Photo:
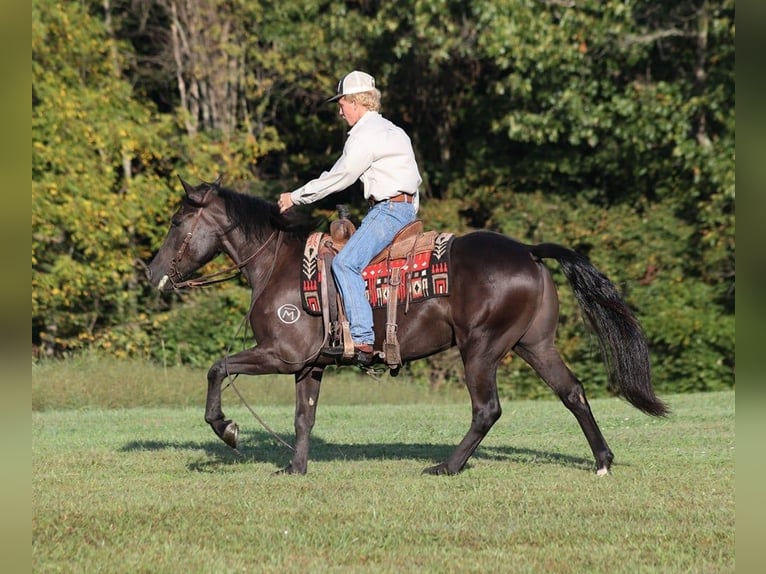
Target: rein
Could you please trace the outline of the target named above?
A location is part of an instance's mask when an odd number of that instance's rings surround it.
[[[259,248],[253,253],[242,261],[229,266],[222,270],[205,275],[196,279],[176,281],[182,277],[178,272],[176,267],[184,253],[192,237],[192,232],[188,233],[181,247],[176,255],[171,262],[170,267],[171,272],[168,276],[170,282],[174,289],[199,287],[224,282],[235,278],[242,269],[262,252],[276,235],[278,235],[278,241],[277,252],[283,236],[276,229]],[[219,277],[231,272],[235,273],[226,277]],[[276,254],[271,269],[273,270],[276,260]]]

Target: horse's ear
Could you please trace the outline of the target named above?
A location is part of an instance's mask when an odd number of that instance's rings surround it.
[[[180,181],[187,196],[191,195],[195,190],[195,189],[192,185],[187,182],[179,175],[178,177]]]
[[[212,185],[217,188],[219,188],[220,187],[222,183],[224,178],[224,174],[219,174],[215,180]]]

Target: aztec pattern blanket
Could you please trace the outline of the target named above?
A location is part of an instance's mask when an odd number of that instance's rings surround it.
[[[450,291],[449,271],[450,267],[449,255],[451,242],[454,238],[453,233],[442,233],[436,236],[433,250],[415,254],[414,257],[388,260],[366,267],[362,274],[366,284],[365,294],[373,309],[387,306],[391,270],[397,267],[401,269],[400,273],[401,281],[398,287],[398,300],[400,304],[407,302],[409,293],[409,301],[413,303],[433,297],[448,296]],[[307,240],[302,263],[301,292],[304,310],[309,314],[322,315],[321,296],[321,282],[325,279],[319,269],[318,262],[319,247],[323,238],[323,233],[315,233]]]

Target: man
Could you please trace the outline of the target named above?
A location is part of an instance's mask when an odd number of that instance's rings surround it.
[[[338,101],[340,116],[351,126],[342,154],[331,169],[292,192],[281,194],[278,202],[282,213],[296,204],[309,204],[349,187],[359,179],[363,183],[364,196],[372,206],[359,227],[333,261],[332,270],[343,298],[354,345],[356,362],[368,366],[373,360],[374,336],[372,310],[365,296],[365,287],[361,272],[374,256],[387,246],[403,227],[415,220],[419,205],[418,187],[422,181],[409,137],[402,129],[380,115],[380,92],[376,89],[374,77],[364,72],[352,71],[339,82],[337,92],[328,102]],[[342,349],[329,349],[328,354],[342,354]]]

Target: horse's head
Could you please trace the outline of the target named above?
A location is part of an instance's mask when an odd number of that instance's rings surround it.
[[[180,178],[186,195],[171,220],[171,226],[161,247],[149,265],[147,274],[152,284],[161,290],[174,288],[191,274],[214,258],[221,250],[221,227],[226,216],[225,209],[218,195],[221,180],[220,176],[214,183],[204,182],[195,187]]]

